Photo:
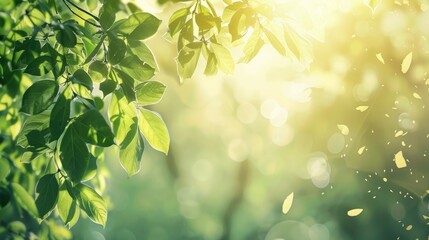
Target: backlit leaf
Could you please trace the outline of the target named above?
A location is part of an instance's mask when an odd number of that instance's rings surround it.
[[[38,209],[37,209],[36,205],[32,196],[30,196],[26,189],[25,189],[19,184],[14,182],[10,184],[14,199],[19,205],[19,206],[25,210],[34,217],[37,218],[39,217]]]
[[[77,201],[79,206],[88,216],[94,222],[105,226],[107,219],[107,208],[105,203],[102,197],[93,189],[83,184],[80,183],[73,187],[73,198]]]
[[[156,81],[147,81],[145,82],[140,84],[136,87],[136,91],[137,101],[139,104],[146,105],[154,104],[158,103],[161,99],[164,93],[166,86],[160,82]]]
[[[36,82],[27,89],[23,96],[22,105],[20,111],[25,113],[34,115],[42,112],[50,106],[54,99],[58,91],[58,86],[55,81],[49,80],[42,80],[37,82]]]
[[[165,125],[164,121],[155,113],[149,110],[145,109],[140,109],[139,122],[139,128],[141,132],[149,143],[153,148],[166,154],[167,156],[168,152],[170,143],[170,138],[167,127]]]

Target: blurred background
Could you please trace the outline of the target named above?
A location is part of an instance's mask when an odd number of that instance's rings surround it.
[[[81,219],[72,231],[76,239],[281,239],[289,240],[368,239],[429,239],[429,201],[427,195],[429,188],[429,110],[426,104],[429,99],[428,85],[429,53],[429,0],[386,0],[372,8],[366,3],[378,1],[329,1],[305,0],[300,1],[279,1],[279,9],[285,8],[301,21],[313,38],[314,58],[309,68],[292,59],[281,57],[271,46],[265,45],[258,56],[249,64],[238,64],[233,75],[202,76],[202,63],[193,79],[180,86],[175,66],[176,48],[160,34],[148,41],[157,58],[160,70],[155,78],[168,85],[165,97],[155,110],[160,112],[169,127],[172,143],[167,157],[154,151],[145,151],[141,172],[130,179],[120,165],[116,148],[109,149],[105,163],[110,173],[106,186],[110,209],[105,230],[88,219]],[[169,16],[182,3],[169,3],[159,6],[156,2],[142,1],[140,5],[147,11],[160,14],[164,19],[160,33],[165,33]],[[282,211],[283,200],[292,192],[294,197],[291,209],[286,215]],[[398,169],[394,163],[395,156],[401,150],[408,166]],[[408,71],[402,70],[403,59],[412,51],[412,61]],[[364,211],[356,217],[347,216],[347,211],[361,207]],[[234,49],[237,60],[241,55],[241,49]]]

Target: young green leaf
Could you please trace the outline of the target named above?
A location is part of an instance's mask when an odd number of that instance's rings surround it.
[[[79,207],[87,214],[90,219],[96,223],[103,225],[104,228],[107,220],[107,208],[105,203],[102,197],[93,189],[83,184],[80,183],[73,187],[73,192],[74,198],[78,203]]]
[[[31,215],[36,218],[40,217],[39,216],[38,210],[32,196],[30,196],[26,189],[23,188],[20,184],[12,182],[10,185],[11,191],[15,200],[19,205],[19,206],[25,210]]]
[[[186,79],[191,78],[195,71],[200,55],[202,46],[202,42],[195,42],[187,45],[180,51],[177,60],[178,72],[181,79]]]
[[[145,81],[153,77],[154,75],[155,69],[150,66],[147,64],[142,62],[137,56],[133,55],[132,55],[123,59],[120,63],[121,69],[127,74],[131,77],[138,81]]]
[[[58,202],[58,211],[61,219],[63,220],[64,224],[70,228],[75,225],[77,221],[79,218],[79,214],[80,212],[78,207],[76,201],[74,201],[67,190],[65,185],[63,184],[60,189],[59,193]]]
[[[115,136],[117,144],[122,144],[128,133],[130,128],[133,123],[133,118],[136,117],[136,111],[133,105],[129,103],[121,90],[117,90],[113,93],[109,111],[109,118],[112,124],[113,132]]]
[[[221,59],[218,62],[218,66],[220,70],[226,73],[230,73],[234,72],[235,64],[234,60],[231,55],[230,51],[220,44],[213,43],[212,42],[211,47],[217,59]]]
[[[96,110],[89,110],[75,119],[75,120],[72,124],[74,130],[84,142],[95,145],[103,147],[107,147],[113,144],[114,137],[109,126],[106,122],[103,116]]]
[[[158,65],[157,64],[154,56],[151,50],[141,41],[139,41],[129,40],[128,43],[131,50],[133,54],[134,54],[143,62],[155,69],[158,69]]]
[[[20,111],[29,114],[33,115],[41,113],[49,107],[53,101],[58,91],[58,86],[56,82],[51,80],[42,80],[37,82],[36,82],[27,89],[23,96],[22,105]]]
[[[54,174],[47,174],[40,179],[37,185],[36,190],[38,196],[35,202],[41,219],[45,219],[50,213],[56,205],[58,200],[59,188],[58,182]]]
[[[169,33],[172,37],[182,29],[186,21],[186,19],[189,14],[190,13],[189,8],[181,8],[172,14],[169,20],[168,26],[169,30]]]
[[[97,83],[100,83],[107,77],[108,73],[108,69],[106,65],[101,61],[94,61],[89,65],[88,72],[90,75],[92,80]]]
[[[164,122],[160,116],[153,112],[149,110],[145,109],[140,109],[139,122],[139,128],[141,132],[149,143],[153,148],[166,154],[167,155],[169,150],[170,138],[167,127],[166,127]]]
[[[71,181],[76,182],[80,182],[83,178],[85,172],[89,164],[89,159],[90,155],[86,144],[79,136],[73,126],[69,126],[61,140],[60,147],[60,153],[59,153],[61,161],[63,168],[66,172]]]
[[[137,101],[139,104],[146,105],[154,104],[158,103],[161,99],[164,93],[166,86],[160,82],[156,81],[147,81],[145,82],[140,84],[136,87],[136,91]]]
[[[133,120],[133,124],[131,125],[125,138],[120,147],[120,160],[121,164],[126,171],[129,176],[134,175],[140,171],[140,162],[143,154],[144,148],[144,143],[138,130],[137,123],[137,119],[136,116]]]
[[[271,44],[281,55],[285,56],[286,54],[286,50],[282,43],[273,32],[272,32],[266,28],[263,28],[263,31]]]

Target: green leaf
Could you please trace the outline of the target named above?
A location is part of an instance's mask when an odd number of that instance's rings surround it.
[[[103,35],[100,40],[96,46],[87,57],[84,62],[83,64],[86,64],[93,60],[94,56],[95,57],[102,45],[106,36],[107,35]]]
[[[58,31],[56,35],[56,40],[64,47],[72,48],[73,47],[77,44],[77,38],[73,31],[73,29],[69,26],[65,25],[61,25],[61,27]]]
[[[10,185],[13,196],[16,202],[19,206],[25,210],[34,217],[37,218],[39,216],[37,207],[32,196],[30,196],[26,189],[23,188],[20,184],[16,183],[11,183]]]
[[[121,90],[117,90],[113,93],[109,111],[109,118],[112,124],[113,132],[116,138],[116,142],[121,145],[128,133],[133,123],[133,118],[136,117],[136,111],[133,105],[129,103],[127,99],[124,95]]]
[[[58,200],[59,188],[58,182],[54,174],[47,174],[40,179],[37,185],[36,190],[38,196],[35,202],[41,219],[45,219],[50,213],[56,205]]]
[[[87,169],[86,169],[83,177],[82,182],[85,181],[92,180],[90,179],[94,178],[97,172],[97,158],[91,154],[90,155],[88,166]]]
[[[144,142],[137,128],[137,118],[135,117],[132,125],[128,128],[128,132],[125,138],[120,147],[120,160],[121,164],[126,171],[129,177],[130,176],[134,175],[140,171],[140,164],[144,149]]]
[[[52,110],[50,117],[50,124],[51,140],[57,140],[63,132],[68,123],[70,115],[70,111],[71,99],[67,99],[65,95],[61,94],[58,98]]]
[[[103,29],[106,30],[114,23],[116,15],[115,11],[110,7],[106,4],[104,4],[100,9],[99,15],[100,21],[100,23]]]
[[[286,54],[286,50],[281,41],[278,39],[276,35],[266,28],[263,28],[263,31],[267,37],[272,46],[282,55],[285,56]]]
[[[142,61],[150,66],[155,69],[158,69],[158,65],[157,64],[154,56],[151,50],[141,41],[139,41],[129,40],[128,43],[131,50],[133,54],[134,54]]]
[[[34,131],[47,132],[49,132],[50,112],[46,112],[37,115],[33,115],[27,118],[22,127],[21,131],[17,137],[17,145],[18,145],[24,148],[26,148],[31,144],[28,142],[32,142],[30,133]]]
[[[178,51],[180,51],[184,48],[183,47],[193,42],[194,40],[194,24],[193,19],[191,19],[187,21],[180,32],[177,45]]]
[[[87,72],[82,69],[79,69],[75,71],[72,77],[72,83],[80,84],[86,87],[91,91],[93,90],[93,85],[91,77],[89,76]]]
[[[107,147],[115,143],[113,142],[114,136],[109,126],[106,122],[103,116],[96,110],[89,110],[75,119],[75,120],[72,124],[75,131],[83,141],[87,143],[103,147]]]
[[[12,221],[8,223],[7,228],[10,232],[21,235],[21,234],[25,234],[25,233],[27,230],[26,226],[23,222],[19,221]],[[15,239],[17,238],[12,238]]]
[[[202,13],[197,13],[195,16],[195,20],[198,27],[199,27],[200,31],[206,31],[220,24],[220,18],[216,17],[214,17],[211,13],[207,12],[200,12]]]
[[[105,97],[109,94],[113,92],[116,88],[117,84],[115,81],[108,79],[107,79],[100,84],[99,89],[103,92],[103,96]]]
[[[254,25],[255,21],[255,13],[253,9],[249,8],[241,8],[234,13],[228,26],[229,31],[232,36],[232,41],[235,41],[242,38],[247,32],[249,27]]]
[[[157,31],[161,23],[161,20],[160,20],[151,14],[148,13],[136,13],[140,15],[141,15],[140,19],[141,23],[135,28],[127,38],[131,40],[143,40],[148,38],[154,35]],[[146,16],[144,17],[143,18],[143,14]]]
[[[221,45],[220,44],[212,43],[211,46],[212,49],[214,54],[219,61],[218,60],[217,64],[220,70],[226,73],[230,73],[234,72],[235,64],[234,60],[231,55],[230,51]]]
[[[86,0],[88,8],[89,11],[91,12],[95,10],[97,8],[98,4],[98,0]]]
[[[60,152],[59,154],[63,168],[66,172],[71,181],[76,182],[80,182],[83,178],[85,172],[89,164],[89,159],[90,155],[86,144],[79,136],[76,132],[74,126],[69,126],[61,140],[60,147]]]
[[[260,28],[256,28],[251,35],[243,49],[244,55],[240,60],[239,62],[247,63],[249,62],[257,55],[264,44],[264,42],[261,38],[261,33]]]
[[[10,166],[8,162],[5,158],[0,157],[0,181],[3,181],[10,173]]]
[[[50,106],[54,99],[58,91],[58,86],[56,82],[51,80],[42,80],[37,82],[36,82],[27,89],[23,96],[22,105],[20,111],[29,114],[34,115],[42,112]]]
[[[179,55],[177,59],[178,71],[179,75],[183,82],[183,79],[186,79],[191,78],[195,71],[200,55],[202,46],[202,42],[196,42],[186,45],[179,53]]]
[[[171,16],[169,20],[168,26],[170,35],[173,36],[180,31],[183,27],[186,21],[186,19],[189,14],[190,13],[189,8],[183,8],[174,12]]]
[[[131,15],[127,19],[118,21],[113,24],[109,31],[113,33],[119,33],[127,36],[128,39],[135,40],[142,40],[147,38],[155,34],[161,22],[161,21],[151,14],[143,12],[139,12],[141,13],[136,13]]]
[[[108,73],[108,69],[106,65],[101,61],[93,61],[89,66],[88,71],[91,76],[92,80],[97,83],[100,83],[107,77]]]
[[[109,35],[109,49],[107,55],[109,62],[113,65],[115,65],[121,62],[124,57],[126,53],[126,45],[123,40],[111,35]]]
[[[79,206],[88,216],[94,222],[105,226],[107,219],[107,208],[105,203],[103,199],[96,191],[89,187],[83,184],[78,183],[73,189],[73,193],[74,197],[78,203]]]
[[[129,102],[135,101],[136,98],[134,84],[134,79],[124,72],[118,69],[115,69],[115,72],[117,72],[118,76],[122,83],[120,85],[124,93],[124,94]]]
[[[45,56],[41,56],[37,58],[29,64],[26,68],[24,72],[33,75],[38,76],[42,76],[48,73],[53,69],[55,60],[50,56],[46,56],[45,54]]]
[[[6,188],[2,186],[0,186],[0,207],[2,208],[6,206],[10,201],[10,194],[7,188]]]
[[[144,136],[148,142],[153,148],[166,154],[167,155],[169,150],[170,138],[167,127],[161,117],[155,113],[149,110],[145,109],[140,109],[139,122],[139,128],[141,132]]]
[[[204,73],[206,75],[213,75],[217,73],[217,59],[215,54],[211,52],[210,51],[208,55],[206,67]]]
[[[143,62],[136,56],[134,54],[123,59],[120,64],[122,71],[123,71],[131,77],[138,81],[144,81],[149,79],[153,77],[155,72],[154,68]]]
[[[63,184],[60,189],[59,193],[58,202],[58,211],[61,219],[63,220],[64,224],[70,228],[75,225],[79,218],[79,209],[76,202],[73,199],[70,195],[65,186],[65,184]]]
[[[166,88],[166,86],[160,82],[156,81],[147,81],[141,84],[139,84],[136,88],[137,103],[144,105],[149,105],[158,103],[161,99],[163,95]]]

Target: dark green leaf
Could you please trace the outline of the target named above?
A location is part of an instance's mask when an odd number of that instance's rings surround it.
[[[103,29],[106,30],[114,23],[116,15],[115,11],[106,4],[105,4],[101,7],[99,16],[100,20],[100,23]]]
[[[113,36],[109,36],[109,47],[108,54],[107,54],[109,62],[113,65],[118,64],[124,57],[126,53],[126,45],[123,40]]]
[[[53,101],[58,91],[58,86],[56,82],[51,80],[42,80],[37,82],[36,82],[31,86],[27,89],[23,96],[22,105],[20,111],[32,115],[40,113],[47,109]]]
[[[40,179],[37,185],[36,190],[38,196],[35,202],[39,213],[39,217],[42,219],[46,218],[54,208],[56,205],[58,200],[59,188],[58,182],[54,174],[47,174]]]
[[[86,64],[91,61],[93,60],[93,59],[97,54],[103,43],[106,36],[107,35],[103,35],[100,40],[96,46],[87,57],[84,63],[85,64]],[[85,39],[84,37],[83,39]]]
[[[89,157],[90,157],[88,149],[85,143],[79,136],[73,126],[70,126],[66,131],[61,141],[60,148],[60,157],[63,168],[66,172],[71,181],[76,182],[80,182],[83,178],[85,172],[89,164]]]
[[[39,216],[37,207],[32,196],[28,193],[26,189],[23,188],[20,184],[16,183],[12,183],[10,184],[12,193],[15,200],[18,205],[25,210],[34,217],[36,218]]]
[[[75,131],[80,137],[84,142],[91,144],[104,147],[108,147],[114,143],[113,141],[114,137],[112,132],[109,126],[106,122],[102,115],[96,110],[89,110],[83,114],[78,117],[72,124]]]
[[[170,35],[173,36],[180,31],[183,27],[186,21],[186,19],[189,13],[190,13],[189,8],[182,8],[173,13],[169,20],[168,26]]]
[[[91,91],[92,91],[93,87],[92,79],[91,78],[88,74],[88,73],[83,70],[83,69],[79,69],[75,71],[72,77],[72,82],[75,83],[80,84],[86,87]]]
[[[143,62],[136,56],[134,54],[123,59],[120,64],[122,70],[131,77],[138,81],[144,81],[149,79],[153,77],[154,75],[154,68]]]
[[[9,175],[10,171],[10,166],[8,160],[7,160],[4,158],[0,157],[0,182],[2,181]]]
[[[61,29],[59,30],[58,31],[56,35],[56,40],[64,47],[72,48],[73,47],[77,44],[77,38],[75,34],[74,33],[72,28],[66,25],[62,25]]]
[[[55,62],[53,58],[49,56],[42,56],[37,58],[33,61],[26,67],[25,72],[26,73],[37,76],[41,76],[46,74],[52,70],[54,66],[53,62],[54,63]]]
[[[0,207],[3,207],[7,205],[10,201],[10,194],[7,188],[6,188],[2,186],[0,186]]]
[[[117,84],[115,81],[108,79],[107,79],[100,84],[99,89],[103,92],[103,96],[105,97],[109,94],[113,92],[116,88]]]
[[[29,145],[29,133],[36,130],[36,131],[45,132],[49,132],[50,112],[44,112],[44,113],[28,117],[24,123],[20,132],[17,138],[17,145],[22,146],[20,147],[27,148]]]
[[[87,214],[90,219],[96,223],[100,224],[105,226],[107,219],[107,208],[105,203],[102,197],[93,189],[83,184],[78,183],[73,189],[73,193],[74,197],[78,203],[80,208]]]
[[[58,210],[59,214],[65,225],[69,227],[70,229],[76,223],[79,218],[79,214],[80,212],[76,202],[70,195],[66,188],[65,184],[63,184],[60,189],[59,193],[58,202]]]
[[[136,89],[137,102],[140,104],[145,105],[155,104],[159,102],[161,99],[164,93],[166,86],[160,82],[156,81],[149,81],[142,83],[137,86]]]
[[[71,99],[67,99],[64,94],[61,94],[58,98],[52,110],[50,118],[50,122],[51,140],[57,140],[63,132],[68,123],[70,116],[70,109]]]

